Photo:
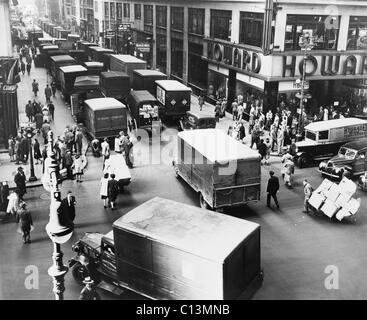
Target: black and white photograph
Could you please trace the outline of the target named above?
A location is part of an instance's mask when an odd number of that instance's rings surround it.
[[[258,300],[367,300],[367,99],[367,0],[0,0],[0,300],[125,300],[133,315],[159,317],[232,315],[231,301]]]

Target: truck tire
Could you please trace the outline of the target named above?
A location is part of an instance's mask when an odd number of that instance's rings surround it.
[[[303,168],[307,166],[308,164],[308,160],[306,156],[302,155],[303,156],[300,156],[297,162],[297,164],[299,168]]]
[[[80,284],[83,284],[83,281],[88,274],[88,269],[79,262],[76,262],[72,268],[72,274],[75,281]]]

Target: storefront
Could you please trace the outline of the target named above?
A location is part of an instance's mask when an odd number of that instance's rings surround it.
[[[147,68],[150,69],[153,63],[152,46],[152,42],[153,34],[149,32],[145,31],[141,31],[133,29],[130,37],[130,34],[126,34],[123,40],[122,40],[124,44],[127,44],[127,49],[130,53],[138,58],[143,60],[147,62]]]

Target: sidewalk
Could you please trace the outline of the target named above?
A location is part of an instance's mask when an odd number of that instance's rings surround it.
[[[46,68],[35,68],[32,62],[32,68],[29,77],[26,72],[25,75],[20,74],[21,81],[18,85],[18,98],[19,120],[20,125],[24,124],[28,122],[25,112],[25,106],[29,100],[35,99],[43,104],[46,102],[44,91],[47,83],[50,84],[51,78],[46,72]],[[75,125],[75,122],[71,114],[71,110],[65,104],[58,91],[56,97],[51,99],[55,106],[55,121],[51,122],[51,128],[54,134],[54,139],[62,135],[67,125]],[[16,174],[18,166],[23,166],[27,179],[30,177],[30,170],[29,159],[27,164],[15,165],[15,163],[11,162],[7,153],[0,153],[0,181],[7,181],[10,188],[15,188],[14,175]],[[42,164],[34,165],[35,175],[38,179],[36,182],[27,182],[27,187],[37,187],[42,185],[41,181],[42,173]],[[34,78],[39,84],[39,89],[38,96],[34,97],[31,84]],[[37,138],[40,144],[41,151],[43,147],[43,137],[39,134],[33,137]],[[88,142],[85,136],[83,139],[83,154],[88,146]]]

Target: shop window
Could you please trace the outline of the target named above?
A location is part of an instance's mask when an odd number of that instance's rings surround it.
[[[211,10],[210,32],[211,37],[225,40],[230,41],[231,33],[231,25],[232,13],[231,11],[219,10]]]
[[[203,9],[190,8],[188,9],[189,21],[189,33],[195,34],[202,35],[204,34],[205,16],[205,10]]]
[[[181,7],[171,7],[171,25],[173,30],[179,31],[183,31],[184,9]]]
[[[325,131],[320,131],[319,134],[319,140],[328,140],[329,136],[329,131],[327,130]]]
[[[124,10],[123,10],[124,12],[124,18],[130,19],[130,5],[129,3],[125,3],[123,4]]]
[[[157,27],[167,28],[167,7],[165,6],[156,6],[156,21]]]
[[[134,4],[134,16],[135,20],[141,20],[141,4]]]
[[[262,46],[263,22],[264,17],[263,13],[241,12],[240,15],[240,37],[239,42],[245,44],[260,47]]]
[[[285,50],[300,50],[299,41],[300,37],[307,32],[313,39],[315,45],[313,49],[316,50],[337,50],[340,17],[338,16],[333,17],[329,16],[299,15],[287,15],[287,19],[285,37]]]
[[[153,6],[151,5],[144,5],[144,24],[147,25],[153,25]]]
[[[209,70],[208,73],[208,85],[207,94],[209,98],[216,100],[223,99],[227,97],[227,85],[228,77],[224,75],[211,70]]]
[[[347,49],[366,49],[367,47],[367,16],[361,17],[363,16],[357,17],[359,16],[351,16],[350,19],[349,25],[348,36]]]

